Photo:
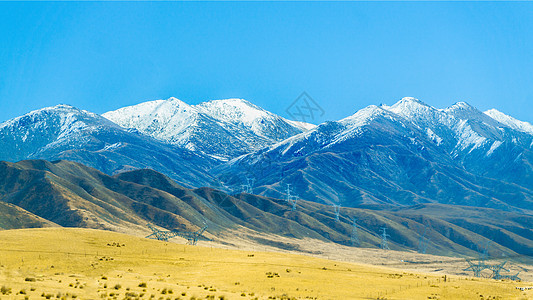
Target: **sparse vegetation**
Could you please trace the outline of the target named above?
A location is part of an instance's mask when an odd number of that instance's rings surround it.
[[[6,286],[2,286],[1,288],[0,286],[0,293],[4,295],[9,295],[11,292],[11,288]]]
[[[524,291],[525,295],[509,281],[493,281],[480,278],[473,279],[450,276],[444,282],[442,274],[436,275],[382,270],[367,266],[280,253],[262,253],[260,261],[254,260],[253,264],[240,264],[247,256],[248,252],[222,250],[185,246],[171,243],[165,244],[164,253],[154,255],[153,263],[145,264],[146,255],[141,256],[139,250],[162,245],[159,241],[142,240],[132,237],[128,247],[121,247],[124,256],[117,256],[119,249],[109,249],[104,242],[86,243],[86,240],[97,241],[118,235],[116,233],[70,229],[61,229],[62,235],[55,234],[59,229],[45,229],[32,236],[32,244],[20,242],[30,230],[14,232],[24,237],[11,243],[19,248],[34,251],[36,246],[57,255],[56,259],[40,260],[25,253],[24,264],[35,266],[38,271],[11,278],[8,283],[1,279],[0,294],[19,299],[41,295],[40,299],[97,299],[205,299],[267,299],[314,299],[317,294],[328,295],[333,299],[351,299],[354,294],[373,299],[411,299],[414,292],[420,300],[432,297],[443,299],[443,289],[451,299],[482,299],[475,291],[482,291],[485,299],[509,299],[529,299],[533,291]],[[21,265],[21,260],[14,256],[19,254],[0,250],[1,257],[7,257],[12,262],[1,268],[13,274]],[[67,256],[60,251],[67,244],[71,253],[94,251],[92,255]],[[113,263],[103,262],[94,267],[90,266],[103,257],[110,257],[109,253],[116,257]],[[9,243],[13,236],[0,231],[0,237]],[[53,285],[49,288],[41,288],[41,282]],[[177,264],[176,274],[167,271]],[[366,275],[360,279],[353,275],[361,272]],[[235,274],[233,280],[228,280],[228,273]],[[120,235],[121,240],[127,241],[127,236]],[[50,240],[59,238],[59,241],[50,244]],[[51,262],[55,266],[52,271],[49,267]],[[179,257],[185,257],[186,262],[180,261]],[[263,257],[269,264],[262,264]],[[136,261],[136,254],[142,259]],[[387,292],[381,286],[388,286]],[[98,246],[108,250],[108,254]],[[68,294],[75,291],[77,295]]]

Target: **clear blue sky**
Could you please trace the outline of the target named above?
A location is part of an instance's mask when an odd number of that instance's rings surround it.
[[[235,97],[243,98],[285,117],[285,110],[302,91],[307,91],[325,110],[324,116],[316,122],[343,118],[370,104],[392,104],[405,95],[416,97],[436,107],[446,107],[458,101],[466,101],[483,110],[494,107],[520,119],[533,122],[533,3],[246,3],[0,3],[0,122],[42,107],[65,103],[98,113],[141,102],[173,96],[192,104],[207,100]]]

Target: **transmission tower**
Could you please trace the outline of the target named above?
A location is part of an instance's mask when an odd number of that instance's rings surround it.
[[[298,201],[298,198],[295,196],[291,196],[291,199],[290,197],[289,202],[292,206],[291,210],[294,211],[296,210],[296,206]]]
[[[480,259],[484,261],[488,256],[488,249],[492,241],[491,240],[487,240],[485,243],[485,246],[482,248],[481,249],[479,245],[476,245],[479,253]]]
[[[291,198],[292,198],[291,193],[291,184],[287,184],[286,200],[288,202],[290,202]]]
[[[340,205],[333,204],[335,215],[335,220],[338,222],[340,222],[339,213],[340,215]]]
[[[351,240],[352,246],[358,246],[360,245],[360,241],[358,235],[358,231],[357,218],[353,218],[352,221],[352,227]]]
[[[469,265],[469,267],[465,268],[464,271],[472,271],[474,276],[477,277],[481,277],[481,272],[489,267],[483,262],[485,261],[479,261],[476,263],[471,262],[473,261],[466,259],[468,260],[466,260]]]
[[[160,230],[156,228],[150,224],[147,225],[153,233],[145,237],[147,238],[156,239],[162,241],[167,241],[171,238],[178,236],[187,239],[190,245],[196,245],[199,239],[209,241],[210,239],[202,235],[207,228],[206,224],[201,228],[197,231],[182,231],[175,229],[170,231],[166,230]]]
[[[507,262],[508,261],[505,261],[501,263],[496,265],[492,265],[488,266],[488,270],[489,268],[493,273],[491,277],[492,278],[497,280],[502,279],[506,276],[499,273],[503,270],[510,272],[510,270],[508,269],[504,269],[504,267]]]
[[[483,248],[477,245],[478,253],[478,259],[465,259],[469,266],[462,270],[467,271],[472,271],[474,277],[483,277],[482,273],[484,270],[488,270],[492,271],[492,274],[486,277],[498,280],[503,279],[507,279],[519,281],[520,279],[518,276],[519,272],[513,275],[509,274],[501,274],[502,271],[510,272],[510,269],[504,268],[508,261],[506,260],[498,264],[488,264],[485,262],[489,259],[488,252],[489,246],[492,242],[491,240],[487,240]]]
[[[426,236],[426,235],[428,227],[427,224],[424,228],[423,232],[420,236],[419,240],[418,251],[420,253],[425,254],[427,249],[429,239]]]
[[[297,196],[292,194],[291,191],[290,184],[287,184],[287,192],[286,199],[285,199],[291,206],[291,210],[294,211],[296,210],[296,206],[298,201],[298,197]]]
[[[381,240],[381,248],[385,250],[390,250],[389,246],[388,245],[388,237],[390,237],[390,235],[386,233],[387,227],[382,227],[380,228],[381,236],[380,234]]]
[[[177,234],[171,231],[168,231],[160,230],[156,228],[150,224],[147,224],[148,227],[152,232],[153,233],[145,237],[147,238],[156,239],[162,241],[167,241],[171,238],[175,237]]]
[[[486,269],[490,269],[494,266],[487,265],[485,261],[488,255],[488,248],[491,242],[492,241],[488,240],[487,241],[484,248],[480,248],[479,245],[477,245],[479,256],[477,263],[473,263],[472,260],[466,260],[469,265],[470,266],[463,270],[468,271],[472,271],[475,278],[476,277],[481,277],[481,272]],[[499,272],[501,270],[498,270],[498,274]],[[494,273],[494,268],[493,270]]]
[[[254,183],[254,179],[252,178],[247,178],[245,184],[241,185],[242,191],[245,193],[251,194],[252,192],[252,188]]]
[[[181,231],[174,230],[172,231],[176,233],[176,235],[181,237],[187,239],[189,244],[192,245],[197,245],[198,240],[202,239],[205,240],[210,240],[204,236],[203,235],[203,234],[207,228],[207,225],[204,224],[204,227],[201,228],[197,231],[193,232]]]

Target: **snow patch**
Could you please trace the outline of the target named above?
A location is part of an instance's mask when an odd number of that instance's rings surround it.
[[[442,143],[443,139],[436,134],[429,128],[427,128],[426,131],[427,136],[432,140],[438,144],[436,145],[440,145]]]
[[[513,129],[530,134],[533,134],[533,125],[527,122],[521,121],[505,114],[495,109],[491,109],[484,112],[484,113],[495,120]]]
[[[455,130],[458,134],[458,141],[457,145],[461,150],[465,150],[467,148],[471,146],[472,147],[469,151],[469,153],[478,148],[482,146],[488,139],[480,135],[475,131],[471,127],[468,123],[468,120],[461,120],[457,125],[456,130]]]
[[[486,155],[488,157],[492,155],[496,149],[500,147],[503,143],[502,141],[495,141],[491,146]]]
[[[106,151],[113,150],[119,148],[123,145],[121,142],[117,142],[119,143],[110,144],[105,146],[102,150],[102,151]]]

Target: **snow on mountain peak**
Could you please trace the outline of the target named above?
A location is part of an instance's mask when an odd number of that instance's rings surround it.
[[[195,106],[199,110],[218,119],[222,119],[228,122],[235,123],[240,122],[247,125],[251,125],[256,121],[263,118],[274,117],[272,115],[263,109],[243,99],[226,99],[222,100],[213,100],[201,103]]]
[[[11,126],[22,127],[30,126],[33,124],[47,121],[48,116],[53,115],[59,116],[59,117],[64,125],[69,120],[76,120],[75,116],[82,115],[86,115],[92,117],[98,116],[95,114],[87,111],[81,110],[73,106],[66,104],[60,104],[55,106],[47,107],[31,111],[23,115],[4,122],[0,124],[0,129]]]
[[[385,114],[386,110],[378,106],[374,105],[370,105],[362,109],[361,109],[354,114],[350,116],[340,120],[339,123],[349,126],[360,126],[365,124],[377,116]]]
[[[484,112],[485,114],[499,122],[513,129],[523,132],[531,134],[533,134],[533,125],[527,122],[522,121],[518,120],[499,111],[495,109],[491,109]]]
[[[190,150],[198,150],[208,154],[227,158],[271,144],[307,130],[305,124],[293,123],[281,117],[267,111],[243,99],[235,99],[213,100],[194,105],[189,105],[182,101],[175,98],[170,98],[166,100],[159,100],[147,102],[105,113],[103,116],[125,128],[134,128],[145,134],[168,143],[182,146]]]
[[[443,110],[449,113],[452,112],[462,110],[477,110],[477,109],[466,102],[460,101],[461,102],[457,102],[453,105]]]
[[[400,103],[413,102],[425,105],[427,106],[427,104],[426,104],[422,101],[416,98],[412,97],[404,97],[396,104]]]
[[[430,111],[434,111],[435,109],[418,99],[411,97],[404,97],[398,102],[391,106],[382,106],[383,109],[387,110],[404,117],[410,118],[421,115],[426,115]]]
[[[125,128],[135,128],[141,132],[152,136],[163,141],[173,143],[181,143],[187,140],[188,136],[185,132],[188,126],[196,121],[198,117],[198,112],[194,107],[176,98],[173,97],[166,100],[158,100],[145,102],[135,105],[121,108],[117,110],[105,113],[101,115]]]
[[[53,106],[35,110],[23,115],[0,124],[0,139],[13,142],[19,153],[9,155],[20,160],[35,152],[36,148],[42,151],[63,145],[67,145],[73,141],[80,142],[85,133],[96,132],[105,127],[116,127],[115,124],[96,114],[65,104]]]

